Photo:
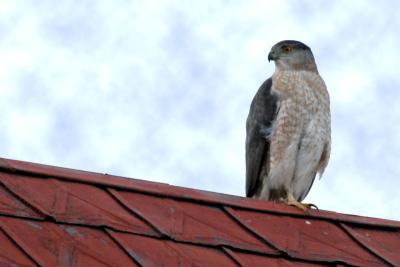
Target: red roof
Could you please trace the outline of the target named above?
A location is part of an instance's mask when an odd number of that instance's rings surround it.
[[[145,181],[11,160],[0,158],[0,266],[10,266],[14,264],[21,266],[237,266],[324,266],[328,265],[345,266],[400,266],[400,222],[313,210],[307,213],[286,205]]]

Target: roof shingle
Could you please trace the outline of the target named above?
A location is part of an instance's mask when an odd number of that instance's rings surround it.
[[[400,222],[314,210],[307,213],[286,205],[144,181],[0,158],[0,265],[39,266],[192,266],[325,266],[329,265],[344,266],[400,266]]]

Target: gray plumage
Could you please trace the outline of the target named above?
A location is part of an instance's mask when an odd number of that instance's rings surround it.
[[[329,96],[324,83],[318,72],[313,55],[310,48],[301,42],[289,40],[280,42],[273,46],[268,56],[269,60],[275,61],[276,68],[274,74],[261,85],[251,104],[249,113],[246,123],[246,195],[250,197],[287,202],[295,202],[296,206],[302,207],[298,201],[302,201],[308,193],[317,173],[322,174],[329,160],[330,148],[330,119]]]
[[[277,97],[271,94],[272,79],[268,78],[261,86],[255,96],[251,104],[250,111],[246,123],[246,171],[246,196],[250,197],[252,196],[261,189],[262,178],[263,174],[268,173],[268,169],[265,169],[268,165],[270,142],[270,138],[267,137],[271,135],[272,125],[277,113]],[[263,173],[261,172],[264,167]]]

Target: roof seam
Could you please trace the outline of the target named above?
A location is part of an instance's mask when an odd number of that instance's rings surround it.
[[[35,254],[35,252],[21,239],[16,235],[16,238],[11,237],[15,234],[11,231],[6,224],[2,223],[0,218],[0,230],[3,230],[10,239],[13,239],[13,242],[17,244],[25,254],[28,254],[31,259],[39,266],[46,266],[45,261],[42,261],[39,254]],[[93,248],[91,248],[75,237],[71,235],[67,237],[69,241],[72,241],[74,248],[78,248],[81,251],[96,250]],[[64,226],[71,226],[71,224],[58,224],[53,222],[49,222],[56,226],[58,230]],[[95,230],[104,232],[108,237],[109,235],[106,230],[106,227],[96,227]],[[81,226],[83,225],[72,225],[77,226],[84,228],[93,229],[93,227],[87,227],[87,225]],[[102,261],[102,254],[97,254],[97,260]],[[41,223],[48,223],[48,221],[35,220]],[[120,248],[120,244],[116,244],[117,247]],[[113,238],[110,237],[113,241],[114,242]],[[28,252],[29,249],[30,255]],[[6,228],[8,231],[7,233]],[[125,251],[122,252],[125,253]],[[128,233],[131,234],[133,233]]]
[[[235,203],[218,199],[208,199],[205,197],[193,196],[175,195],[162,193],[161,190],[149,188],[145,190],[136,185],[126,185],[124,186],[102,181],[92,181],[78,177],[59,174],[55,175],[51,175],[42,171],[25,170],[21,167],[14,167],[7,163],[15,161],[2,158],[0,158],[0,170],[12,174],[17,174],[28,175],[32,177],[53,178],[87,184],[92,184],[105,186],[110,188],[121,189],[126,191],[130,191],[144,193],[151,195],[173,198],[184,199],[190,201],[194,201],[204,203],[211,203],[215,205],[222,205],[240,208],[242,209],[260,211],[275,214],[280,214],[297,217],[306,218],[314,218],[328,221],[352,223],[353,224],[400,229],[400,223],[398,226],[397,221],[384,220],[375,218],[375,220],[382,220],[381,224],[365,221],[361,222],[350,218],[337,218],[329,217],[330,215],[325,215],[309,214],[305,215],[294,212],[275,210],[266,208],[258,208],[254,207],[249,204]],[[127,178],[110,175],[70,169],[67,168],[55,167],[66,171],[82,172],[82,175],[99,176],[98,180],[102,176],[108,176],[113,179],[130,179]],[[172,188],[176,188],[180,190],[191,190],[208,194],[215,192],[211,192],[177,187],[168,184],[151,182],[143,180],[135,179],[141,183],[144,182],[151,183]],[[43,168],[48,168],[53,167],[40,164],[30,163],[32,165],[37,165]],[[18,164],[27,164],[29,163],[21,162]],[[234,197],[240,198],[237,196],[231,196]]]
[[[132,234],[147,238],[154,239],[161,241],[168,241],[173,243],[174,244],[181,244],[194,246],[211,249],[218,249],[223,250],[223,246],[217,245],[208,244],[200,243],[196,243],[188,241],[177,240],[169,238],[157,238],[153,236],[144,235],[136,234]],[[125,251],[127,253],[131,256],[130,257],[135,259],[135,263],[136,262],[140,261],[137,259],[132,255],[130,253],[125,247],[129,247],[123,242],[125,241],[118,239],[120,238],[115,237],[113,233],[117,233],[121,231],[118,230],[110,229],[105,228],[106,231]],[[172,246],[168,244],[164,244],[166,245],[171,249],[172,249],[178,254],[184,257],[187,257],[181,253],[182,252],[178,250]],[[250,254],[254,254],[254,251],[242,250],[244,254],[245,253]],[[227,257],[231,259],[230,255],[226,255]],[[270,255],[267,253],[265,253],[265,255]],[[224,251],[222,253],[226,254]],[[258,253],[260,255],[264,255],[259,253]],[[133,233],[128,233],[131,234]]]
[[[104,227],[104,231],[110,238],[115,243],[116,243],[119,248],[121,248],[122,251],[130,258],[138,265],[142,267],[145,266],[141,263],[132,255],[131,254],[119,240],[115,237],[114,236],[112,233],[113,230],[107,229],[107,227]]]
[[[258,238],[265,242],[268,245],[279,252],[279,254],[274,256],[281,256],[285,259],[290,260],[296,260],[301,261],[310,262],[310,261],[310,259],[294,256],[282,249],[277,246],[260,234],[255,230],[245,224],[231,212],[232,208],[230,207],[226,207],[224,206],[223,208],[236,222],[254,235]],[[335,262],[342,262],[342,261],[336,261],[318,260],[317,261],[316,259],[311,261],[315,263],[315,262],[327,264],[332,264]],[[351,266],[351,265],[346,262],[343,262],[346,265]]]
[[[222,245],[209,244],[202,242],[194,242],[194,241],[178,239],[161,229],[160,229],[155,225],[153,225],[147,217],[141,213],[137,211],[132,209],[130,206],[125,203],[126,201],[123,196],[119,194],[118,190],[111,189],[107,189],[113,197],[115,197],[116,201],[120,202],[121,205],[125,206],[128,210],[141,219],[152,227],[158,232],[160,233],[160,238],[166,240],[182,243],[210,247],[219,247]],[[235,248],[235,249],[249,253],[254,253],[254,250],[241,247],[237,246],[231,246],[228,244],[222,246]],[[263,252],[267,255],[277,255],[275,254],[269,253]],[[221,209],[220,205],[216,206],[216,208]],[[258,236],[255,237],[259,240],[261,239]],[[222,209],[223,214],[227,213]],[[114,231],[119,231],[118,229],[114,229]],[[254,234],[250,232],[250,234],[254,236]],[[261,242],[266,243],[262,239]],[[245,229],[246,233],[249,231]],[[148,234],[143,236],[149,236]]]
[[[154,196],[159,197],[167,198],[175,200],[184,201],[192,203],[205,204],[211,205],[217,207],[223,206],[228,207],[239,208],[245,210],[252,211],[261,212],[269,214],[280,215],[297,218],[310,219],[316,219],[329,222],[336,223],[340,223],[342,222],[365,226],[380,228],[399,229],[400,231],[400,226],[388,225],[378,225],[373,223],[359,222],[354,220],[348,219],[339,219],[330,217],[326,217],[318,215],[308,214],[299,214],[295,212],[288,212],[284,211],[263,209],[252,207],[250,207],[218,200],[200,199],[195,197],[175,196],[150,191],[146,191],[138,189],[123,188],[115,187],[121,191],[132,192]],[[114,186],[109,186],[107,187],[113,189]]]
[[[166,235],[162,236],[155,236],[150,234],[126,231],[120,229],[116,229],[110,226],[106,225],[95,225],[97,226],[86,224],[72,223],[61,221],[52,221],[35,218],[25,217],[16,216],[7,214],[0,214],[0,218],[3,217],[7,217],[19,219],[24,220],[28,220],[40,222],[49,222],[57,225],[76,226],[83,227],[96,230],[102,229],[106,229],[108,231],[112,231],[118,233],[141,236],[146,238],[150,238],[159,240],[170,241],[182,244],[211,248],[219,248],[223,246],[227,248],[231,248],[246,253],[261,255],[277,256],[276,254],[265,252],[256,251],[248,249],[226,245],[221,245],[202,243],[195,242],[178,239],[173,238]]]
[[[28,207],[30,208],[39,215],[43,217],[43,219],[50,218],[48,217],[52,218],[52,216],[45,211],[39,206],[36,206],[36,204],[34,204],[28,201],[25,197],[21,196],[16,192],[10,188],[1,180],[0,179],[0,184],[12,195],[19,200]]]
[[[230,207],[223,206],[222,208],[225,212],[229,216],[240,226],[257,238],[262,241],[266,244],[271,248],[278,252],[278,254],[285,255],[289,254],[288,253],[277,246],[270,241],[266,239],[260,235],[255,231],[246,225],[238,218],[231,212],[232,208]]]
[[[119,204],[123,207],[129,212],[131,213],[140,219],[145,223],[148,225],[162,236],[167,236],[165,237],[171,238],[169,235],[157,227],[156,225],[152,224],[150,220],[144,215],[132,209],[124,202],[123,198],[117,191],[117,190],[110,188],[106,188],[106,191],[110,194],[112,198],[116,200],[118,204]]]
[[[265,255],[272,256],[277,256],[277,254],[270,253],[241,248],[227,245],[220,245],[194,242],[190,241],[171,238],[167,236],[162,237],[158,238],[154,236],[143,234],[126,232],[116,229],[112,229],[108,227],[105,227],[106,230],[111,232],[135,235],[158,240],[163,241],[168,241],[176,243],[181,244],[196,246],[207,248],[220,249],[223,247],[236,250],[247,254]]]
[[[34,255],[36,254],[32,251],[31,251],[29,247],[25,246],[24,242],[21,241],[18,237],[19,236],[15,236],[12,230],[8,229],[8,227],[3,223],[2,223],[0,219],[0,229],[5,233],[8,238],[12,240],[12,242],[16,244],[22,251],[24,254],[28,255],[28,256],[33,262],[39,266],[44,266],[43,264],[44,262],[40,260],[40,259],[39,255]]]
[[[236,256],[231,249],[228,248],[224,246],[222,246],[222,249],[224,253],[234,261],[237,265],[242,267],[243,266],[239,259]]]
[[[243,210],[260,212],[268,214],[279,215],[290,217],[306,219],[315,219],[328,222],[335,223],[343,223],[341,222],[349,223],[357,225],[372,227],[380,228],[399,229],[400,231],[400,226],[390,225],[378,225],[374,223],[365,222],[361,222],[349,219],[341,219],[311,214],[307,213],[301,214],[293,212],[294,213],[284,211],[272,210],[256,208],[238,205],[227,203],[222,205],[235,208],[239,208]],[[320,212],[320,211],[324,212],[324,210],[316,210],[316,212]],[[353,215],[347,215],[350,216],[355,216]]]
[[[136,186],[138,185],[129,185],[128,187],[120,185],[115,184],[111,182],[100,181],[97,179],[104,179],[105,177],[118,180],[124,180],[124,182],[134,183],[135,182],[157,185],[173,187],[178,187],[165,183],[155,182],[141,179],[118,176],[105,173],[99,173],[87,171],[66,168],[53,166],[27,162],[20,162],[23,164],[34,164],[40,166],[51,167],[57,169],[61,169],[65,171],[76,172],[80,172],[82,176],[91,176],[93,180],[84,179],[74,174],[70,175],[56,174],[47,173],[42,171],[38,171],[26,170],[22,168],[4,167],[1,162],[4,161],[4,158],[0,158],[0,174],[1,172],[13,175],[23,175],[28,176],[32,178],[43,178],[48,179],[50,178],[80,183],[101,185],[109,187],[113,187],[121,189],[136,190],[140,192],[144,190]],[[154,191],[155,194],[159,193],[159,191]],[[150,190],[145,192],[152,192],[152,188]],[[183,190],[187,188],[182,187]],[[94,176],[100,176],[98,177],[92,177]]]
[[[176,243],[182,243],[180,242],[171,242],[173,240],[166,240],[169,241],[172,243],[173,244],[169,244],[166,242],[163,244],[172,250],[177,254],[183,258],[184,258],[189,261],[190,261],[190,258],[185,255],[185,254],[181,252],[183,251],[180,251],[178,246],[175,246]],[[207,248],[209,248],[208,245]],[[193,245],[192,243],[191,245]]]
[[[70,222],[61,220],[49,219],[50,220],[36,218],[32,217],[23,216],[19,216],[10,214],[6,214],[0,213],[0,218],[2,217],[6,217],[24,220],[29,220],[39,222],[49,222],[58,225],[74,226],[90,228],[90,229],[97,230],[103,228],[107,228],[116,232],[135,235],[148,237],[151,238],[156,238],[160,236],[156,236],[143,232],[134,232],[118,229],[115,228],[109,225],[97,225],[78,223]]]
[[[95,248],[86,244],[79,238],[73,235],[70,235],[66,237],[68,238],[63,238],[69,240],[65,243],[69,243],[68,241],[72,242],[72,246],[76,249],[81,252],[85,251],[87,254],[88,252],[92,255],[96,255],[96,260],[101,262],[105,265],[107,262],[107,258],[96,250]],[[59,231],[65,231],[65,229],[61,229],[60,225],[56,224],[58,232]],[[97,231],[101,231],[104,232],[104,228],[98,228]]]
[[[0,217],[7,217],[11,218],[20,219],[25,220],[23,219],[30,220],[39,222],[43,222],[46,221],[46,220],[42,218],[38,218],[25,216],[20,216],[12,214],[8,214],[0,213]],[[51,221],[49,222],[53,222],[53,223],[55,222]],[[67,222],[66,224],[68,224]]]
[[[343,223],[339,223],[339,227],[352,239],[368,252],[372,254],[376,257],[388,264],[390,266],[397,266],[389,260],[387,259],[378,252],[372,248],[371,248],[365,244],[354,235],[351,232],[348,226]]]
[[[229,246],[221,245],[215,245],[200,243],[196,243],[187,241],[183,241],[172,239],[160,239],[153,236],[142,235],[138,234],[133,234],[136,235],[141,236],[162,241],[168,241],[174,244],[181,244],[195,246],[204,248],[221,250],[224,255],[230,259],[239,266],[242,266],[240,262],[227,251],[232,251]],[[106,232],[113,238],[115,242],[120,243],[119,245],[124,249],[126,253],[131,254],[124,246],[129,247],[123,244],[125,242],[119,239],[113,235],[114,232],[117,233],[121,231],[110,229],[105,228]],[[264,253],[234,248],[243,253],[250,255],[261,255],[259,256],[266,255],[275,257],[278,255],[274,254]],[[178,250],[173,246],[166,244],[170,249],[172,249],[181,256],[185,256]],[[134,256],[130,254],[130,257],[134,258]],[[139,261],[135,257],[135,262]]]
[[[18,247],[23,254],[27,256],[27,258],[28,258],[38,266],[39,266],[39,263],[25,251],[25,249],[12,238],[9,233],[5,230],[0,221],[0,231],[3,232],[6,237],[14,244]]]
[[[283,259],[291,263],[295,262],[296,263],[300,263],[298,262],[305,263],[314,263],[329,264],[329,266],[340,264],[343,266],[352,267],[359,267],[342,261],[334,261],[332,262],[326,261],[298,258],[297,257],[287,258],[283,257],[282,260]],[[237,261],[240,266],[243,266],[233,250],[229,248],[224,246],[223,248],[225,252],[231,256],[236,261]],[[246,253],[249,254],[261,256],[268,255],[269,259],[270,258],[282,259],[279,257],[280,255],[265,254],[265,253],[254,252],[252,253]]]

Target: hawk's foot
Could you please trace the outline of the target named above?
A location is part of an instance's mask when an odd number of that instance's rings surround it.
[[[314,204],[308,203],[304,203],[298,202],[290,193],[288,196],[287,204],[291,206],[294,206],[300,209],[305,212],[309,211],[310,209],[315,208],[317,210],[319,210],[317,206]]]

